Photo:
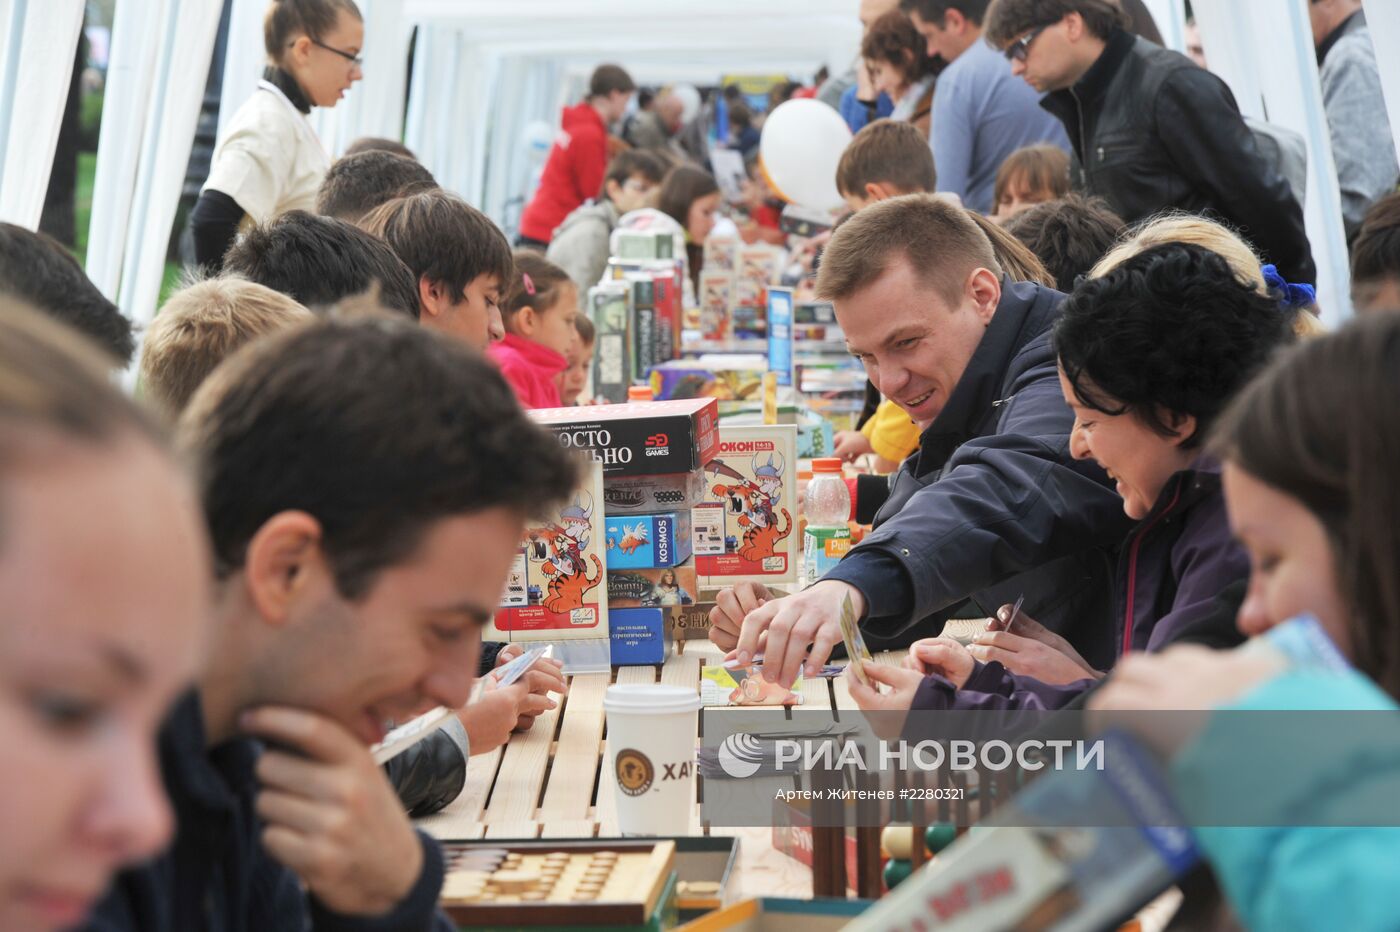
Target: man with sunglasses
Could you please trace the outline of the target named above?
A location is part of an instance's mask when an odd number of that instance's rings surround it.
[[[931,145],[937,172],[937,191],[956,194],[966,206],[983,214],[992,213],[996,173],[1007,156],[1025,146],[1050,143],[1069,151],[1069,141],[1060,122],[1039,107],[1039,96],[1009,73],[997,52],[982,40],[982,24],[989,0],[902,0],[901,6],[926,42],[928,54],[947,61],[933,99]]]
[[[1314,283],[1316,272],[1304,226],[1302,208],[1282,175],[1264,158],[1224,81],[1186,58],[1126,31],[1127,19],[1116,0],[992,0],[984,24],[987,41],[1004,52],[1013,73],[1047,96],[1040,105],[1063,121],[1073,147],[1072,180],[1076,188],[1104,198],[1129,224],[1169,209],[1216,216],[1240,231],[1289,281]]]

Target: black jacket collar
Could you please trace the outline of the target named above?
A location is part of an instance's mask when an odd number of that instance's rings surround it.
[[[254,767],[259,751],[257,743],[248,739],[234,739],[211,749],[206,746],[202,707],[197,692],[191,691],[174,708],[162,729],[161,748],[168,790],[181,810],[188,804],[200,809],[219,812],[230,811],[238,804],[238,797],[254,786]]]
[[[304,114],[310,114],[311,104],[295,79],[290,73],[281,68],[269,65],[264,70],[263,79],[277,87],[288,99],[298,111]]]
[[[1099,99],[1106,93],[1124,62],[1131,52],[1137,40],[1133,34],[1121,29],[1115,29],[1113,33],[1107,38],[1105,48],[1097,60],[1071,89],[1073,94],[1083,106]]]
[[[1330,32],[1316,50],[1316,55],[1319,66],[1323,63],[1328,53],[1335,44],[1345,35],[1355,30],[1366,26],[1365,10],[1359,9]]]
[[[1026,345],[1049,329],[1063,295],[1051,289],[1029,282],[1014,282],[1003,276],[1001,299],[984,335],[946,404],[921,437],[921,455],[930,454],[934,463],[941,464],[958,445],[984,432],[987,418],[1001,399],[1014,359]]]

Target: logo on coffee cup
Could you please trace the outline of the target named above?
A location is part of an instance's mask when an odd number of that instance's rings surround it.
[[[638,796],[648,791],[652,786],[655,774],[655,769],[650,759],[640,751],[628,748],[619,751],[615,760],[615,769],[618,783],[624,793],[630,796]]]

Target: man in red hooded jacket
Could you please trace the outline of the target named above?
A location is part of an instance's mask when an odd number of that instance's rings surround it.
[[[588,199],[599,197],[608,159],[608,126],[622,119],[636,86],[629,74],[617,64],[604,64],[595,69],[590,79],[589,95],[585,102],[563,109],[561,130],[554,143],[543,171],[539,187],[521,218],[519,245],[543,248],[549,244],[555,230],[568,215]]]

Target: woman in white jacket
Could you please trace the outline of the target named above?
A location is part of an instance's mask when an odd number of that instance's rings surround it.
[[[263,24],[268,63],[256,92],[236,111],[214,156],[211,172],[190,219],[197,262],[216,271],[244,222],[265,223],[293,209],[314,210],[316,193],[332,160],[306,118],[312,106],[334,107],[362,74],[363,19],[353,0],[272,0]]]

